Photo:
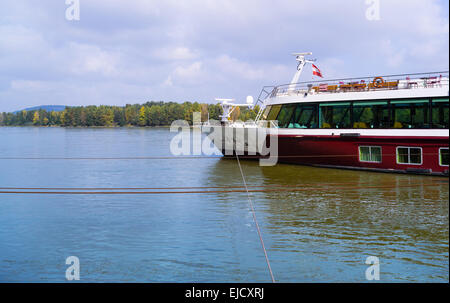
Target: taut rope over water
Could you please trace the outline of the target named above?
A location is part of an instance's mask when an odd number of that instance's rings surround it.
[[[274,283],[275,283],[274,275],[273,274],[265,247],[261,232],[259,226],[256,216],[252,201],[247,186],[243,172],[239,159],[238,155],[236,154],[237,161],[240,171],[244,184],[247,194],[249,205],[252,212],[253,217],[257,230],[260,240],[264,253],[266,261],[273,284]]]

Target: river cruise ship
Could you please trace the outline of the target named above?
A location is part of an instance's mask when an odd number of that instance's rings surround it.
[[[275,128],[278,141],[278,162],[328,167],[390,172],[438,175],[448,175],[449,163],[449,71],[440,72],[364,77],[298,83],[299,77],[305,65],[314,63],[304,57],[312,53],[296,53],[297,71],[291,83],[284,85],[264,87],[256,102],[261,108],[254,123],[234,123],[228,120],[233,109],[229,102],[225,102],[223,119],[225,126],[235,128],[244,127]]]

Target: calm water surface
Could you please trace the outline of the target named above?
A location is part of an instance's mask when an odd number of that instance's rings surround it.
[[[0,282],[64,282],[67,256],[78,256],[81,264],[81,282],[271,282],[245,192],[201,194],[113,195],[62,195],[0,194]],[[251,193],[252,198],[275,278],[278,282],[365,282],[366,257],[377,256],[380,260],[380,282],[449,282],[449,184],[446,178],[360,172],[286,165],[262,168],[255,161],[241,161],[248,185],[271,188],[275,185],[295,186],[304,190],[297,192],[284,191]],[[237,161],[217,158],[156,160],[152,159],[10,159],[15,158],[119,158],[170,156],[169,145],[174,134],[167,129],[74,129],[52,128],[0,128],[0,187],[174,187],[243,186]]]

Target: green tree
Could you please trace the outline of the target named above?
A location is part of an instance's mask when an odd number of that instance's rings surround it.
[[[134,106],[130,105],[127,105],[125,108],[125,114],[126,124],[129,125],[137,125],[138,115],[136,111]]]
[[[39,125],[40,123],[40,119],[39,112],[37,111],[34,112],[33,120],[34,121],[32,121],[34,125]]]
[[[145,106],[143,106],[140,108],[139,115],[139,126],[146,126],[148,121],[147,116],[147,111]]]
[[[100,106],[100,126],[113,126],[114,124],[114,115],[113,111],[110,107],[104,106]]]
[[[231,119],[234,121],[238,120],[239,119],[240,119],[241,112],[240,107],[235,107],[234,111],[231,114]]]
[[[66,122],[67,110],[68,109],[63,109],[65,110],[61,112],[60,117],[60,125],[65,126],[67,126]]]
[[[151,106],[149,110],[149,124],[153,126],[157,126],[161,125],[161,119],[160,121],[161,115],[161,107],[158,105],[153,105],[155,106]]]

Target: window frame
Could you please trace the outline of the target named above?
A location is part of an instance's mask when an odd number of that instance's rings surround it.
[[[354,127],[356,123],[363,123],[367,125],[366,129],[388,129],[391,121],[391,109],[390,100],[370,100],[362,101],[360,100],[352,102],[352,123],[353,129],[362,129],[359,127]],[[361,117],[366,109],[371,109],[372,115],[372,121],[362,121]],[[380,117],[384,116],[382,111],[387,110],[387,120],[379,119]],[[387,126],[380,127],[381,124],[387,124]],[[383,106],[385,108],[378,108]],[[359,109],[361,111],[358,113]]]
[[[409,112],[410,120],[414,117],[410,126],[423,125],[422,127],[402,128],[405,129],[443,129],[442,127],[438,127],[433,118],[434,107],[436,103],[444,103],[448,102],[448,97],[443,96],[441,97],[424,97],[404,98],[370,99],[366,100],[362,99],[335,101],[290,102],[286,103],[279,103],[267,105],[273,107],[281,106],[274,120],[278,120],[278,116],[281,110],[283,105],[292,104],[296,104],[291,116],[290,123],[293,122],[297,107],[302,105],[314,107],[316,123],[314,127],[308,127],[308,129],[329,129],[323,127],[323,120],[321,108],[325,106],[347,106],[350,123],[350,128],[328,128],[331,129],[360,129],[354,127],[354,122],[364,122],[368,125],[367,129],[394,129],[394,111],[399,109],[396,109],[396,105],[405,104],[422,104],[418,107],[410,105],[409,109],[423,110],[428,112],[423,114],[423,124],[415,121],[416,115],[412,115],[412,112]],[[381,120],[387,114],[387,120],[377,121],[378,127],[372,127],[364,121],[356,121],[355,112],[360,107],[364,108],[367,107],[372,108],[373,116],[377,115]],[[376,106],[380,106],[378,111],[373,110]],[[291,129],[303,129],[293,127]],[[289,124],[285,128],[289,129]],[[422,115],[418,115],[417,117],[422,117]]]
[[[274,104],[276,105],[271,105],[271,108],[267,116],[267,121],[274,121],[278,119],[279,112],[280,112],[283,105],[284,104]],[[273,110],[275,109],[276,114],[273,114],[274,117],[271,117],[272,110]]]
[[[298,105],[294,103],[285,103],[287,104],[282,104],[282,105],[279,111],[276,119],[278,122],[278,127],[281,128],[285,129],[289,128],[289,125],[292,119],[292,117],[295,113],[296,109]],[[291,112],[291,113],[287,115],[287,118],[283,121],[281,122],[286,122],[282,125],[279,124],[281,124],[279,119],[282,112],[287,109],[287,111],[289,107],[292,107]]]
[[[397,146],[396,149],[396,164],[401,165],[416,165],[418,166],[423,165],[423,148],[421,147],[401,146]],[[408,163],[400,163],[398,158],[399,152],[398,153],[399,148],[404,148],[408,149]],[[419,149],[420,151],[420,163],[411,163],[411,158],[410,149]]]
[[[390,103],[391,111],[391,118],[393,129],[396,123],[400,123],[403,129],[428,129],[432,128],[432,124],[429,120],[430,114],[430,100],[425,98],[409,98],[405,99],[392,99]],[[400,116],[398,113],[403,110],[407,110],[408,121],[403,121],[398,117]],[[422,110],[424,111],[422,117],[423,122],[418,124],[417,120],[421,117],[416,112]],[[422,127],[414,127],[418,125],[422,125]],[[408,127],[403,127],[406,125]]]
[[[312,103],[300,103],[298,104],[297,104],[291,116],[291,118],[288,127],[290,129],[318,129],[318,104]],[[311,113],[308,120],[309,124],[307,125],[314,125],[317,127],[295,127],[295,124],[299,124],[299,120],[302,116],[306,108],[307,111],[311,110]],[[297,118],[297,110],[301,108],[300,114]],[[293,124],[294,127],[289,127],[290,124]]]
[[[353,129],[353,127],[348,127],[338,128],[339,124],[343,123],[348,115],[348,122],[350,126],[353,126],[352,117],[353,113],[353,109],[352,105],[353,101],[334,101],[330,102],[320,102],[318,107],[319,123],[318,123],[320,128],[326,128],[322,127],[325,122],[331,126],[333,123],[335,127],[330,127],[329,129]],[[343,115],[340,121],[335,121],[334,120],[336,114],[334,109],[344,109]],[[323,114],[323,110],[321,109],[331,107],[331,121],[327,121],[327,115]],[[340,122],[336,124],[335,122]]]
[[[449,148],[447,147],[440,147],[439,150],[438,158],[439,166],[445,167],[449,167],[449,164],[445,165],[446,164],[442,164],[441,150],[447,150],[448,152]]]
[[[366,163],[382,163],[383,154],[382,151],[382,146],[366,145],[359,145],[358,148],[358,152],[359,162]],[[361,147],[368,147],[369,149],[369,157],[371,160],[369,161],[361,160]],[[380,150],[380,154],[381,160],[379,161],[372,161],[372,148],[379,148]]]
[[[430,114],[431,128],[436,129],[445,129],[446,124],[441,124],[441,122],[442,121],[435,121],[434,116],[434,110],[440,110],[440,106],[437,105],[440,103],[447,103],[449,102],[448,97],[432,97],[434,98],[430,98]],[[445,110],[445,106],[442,106],[443,113],[443,117],[445,117]],[[443,127],[438,127],[436,126],[440,125],[445,126]],[[445,118],[442,122],[445,123]]]

